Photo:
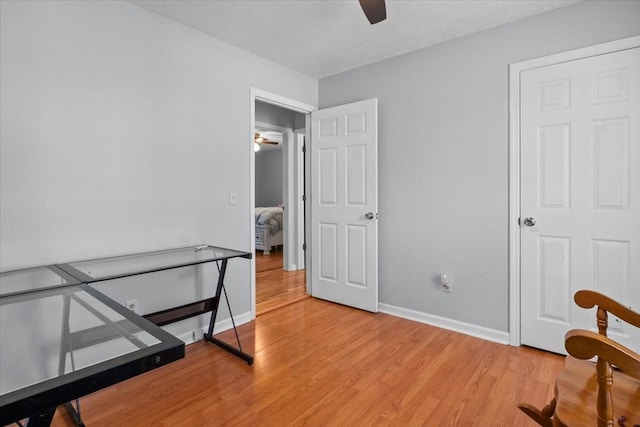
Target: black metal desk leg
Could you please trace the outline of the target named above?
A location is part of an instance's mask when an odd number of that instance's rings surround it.
[[[58,375],[63,375],[66,370],[66,358],[67,352],[70,356],[70,359],[73,371],[75,371],[74,350],[71,344],[71,335],[69,323],[71,297],[68,293],[64,293],[63,319],[60,351]],[[75,408],[70,402],[65,403],[65,407],[77,427],[85,427],[80,414],[80,400],[76,398],[76,404]]]
[[[71,402],[67,402],[64,406],[69,415],[72,419],[77,427],[85,427],[85,425],[80,415],[80,403],[79,399],[76,399],[76,407],[73,406]]]
[[[213,303],[208,333],[204,334],[204,339],[216,345],[242,359],[247,362],[248,365],[252,365],[254,358],[250,354],[243,352],[241,348],[238,349],[213,336],[214,327],[220,300],[224,291],[224,278],[226,273],[227,263],[228,259],[224,259],[219,270],[219,276]],[[227,299],[227,303],[229,310],[231,318],[232,316],[230,306]],[[237,330],[234,323],[233,326],[237,337]],[[240,341],[238,337],[238,342],[240,348]]]
[[[52,421],[56,409],[55,407],[47,410],[39,414],[30,417],[24,427],[49,427]]]

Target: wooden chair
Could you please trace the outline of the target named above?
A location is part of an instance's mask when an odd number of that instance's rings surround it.
[[[599,333],[577,329],[569,331],[565,337],[565,347],[568,353],[563,371],[556,378],[555,396],[550,403],[541,410],[531,405],[523,403],[517,405],[523,412],[542,426],[624,426],[631,427],[640,426],[640,354],[607,337],[608,313],[612,313],[622,320],[640,329],[640,314],[605,296],[593,291],[583,290],[576,293],[574,300],[581,308],[590,308],[597,306],[597,324]],[[597,356],[597,360],[595,364],[588,360]]]

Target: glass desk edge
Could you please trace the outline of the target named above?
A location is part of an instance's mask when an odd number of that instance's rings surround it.
[[[54,407],[80,397],[180,359],[185,357],[185,343],[156,325],[130,311],[113,300],[85,284],[74,285],[85,291],[160,341],[160,342],[133,352],[100,362],[69,373],[18,389],[0,396],[0,425],[8,424],[37,414],[49,408]]]
[[[238,258],[253,259],[252,253],[205,244],[161,250],[124,255],[84,260],[58,264],[53,265],[75,279],[83,283],[91,283],[111,280],[156,272],[178,268],[193,266],[210,262],[223,261],[234,258]],[[74,267],[73,264],[107,262],[132,257],[149,255],[150,256],[182,251],[190,249],[197,251],[210,249],[224,251],[223,255],[214,257],[166,265],[160,267],[143,269],[121,273],[102,276],[94,277],[83,272]]]
[[[70,275],[56,266],[57,265],[43,265],[45,266],[40,266],[9,270],[0,272],[0,277],[22,272],[26,272],[32,270],[47,269],[68,283],[47,285],[40,287],[2,293],[0,288],[0,299],[12,296],[39,292],[54,289],[75,286],[83,283],[83,282]]]

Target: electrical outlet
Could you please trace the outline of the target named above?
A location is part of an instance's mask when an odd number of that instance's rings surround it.
[[[445,292],[450,293],[452,290],[451,281],[450,277],[446,274],[442,274],[441,277],[441,284],[443,292]]]
[[[125,304],[126,308],[136,313],[138,312],[138,303],[137,299],[133,299],[125,302]]]
[[[192,341],[195,342],[199,341],[203,339],[203,334],[202,330],[197,329],[192,331]]]

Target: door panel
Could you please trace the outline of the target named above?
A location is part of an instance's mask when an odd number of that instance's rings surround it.
[[[337,206],[338,201],[337,198],[338,191],[337,186],[337,150],[334,148],[325,149],[319,150],[318,168],[319,178],[319,193],[320,197],[319,204],[321,206]]]
[[[366,258],[367,250],[367,244],[366,240],[367,234],[366,226],[356,225],[347,225],[346,228],[347,240],[346,238],[347,247],[346,251],[347,255],[346,266],[347,266],[346,283],[352,286],[358,286],[364,288],[367,286],[366,268],[367,262]]]
[[[596,329],[595,312],[578,308],[573,301],[573,296],[579,289],[595,289],[638,311],[640,306],[640,138],[638,123],[640,119],[640,47],[521,72],[521,216],[534,218],[536,224],[521,224],[521,343],[564,354],[564,335],[570,328]],[[640,350],[640,334],[611,316],[609,322],[611,335],[636,351]]]
[[[320,232],[318,245],[320,249],[319,254],[318,263],[320,267],[320,279],[326,281],[337,283],[338,277],[338,262],[337,258],[338,250],[337,240],[338,229],[337,224],[323,223],[319,223]]]
[[[311,201],[312,289],[312,296],[375,312],[378,310],[377,185],[377,100],[369,100],[312,112],[311,168]],[[373,214],[371,219],[365,215],[369,212]]]

